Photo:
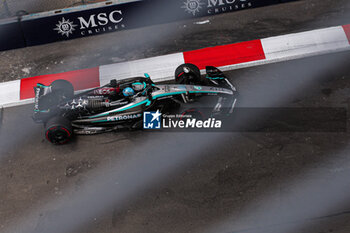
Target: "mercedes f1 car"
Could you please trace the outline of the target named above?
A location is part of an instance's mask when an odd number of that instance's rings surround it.
[[[48,141],[54,144],[63,144],[69,141],[73,134],[94,134],[124,129],[135,129],[142,128],[143,122],[143,113],[146,111],[159,111],[163,113],[172,109],[174,106],[185,105],[196,101],[203,96],[207,96],[211,98],[216,97],[212,110],[213,114],[231,113],[236,103],[236,89],[219,69],[212,66],[206,67],[206,76],[202,78],[199,68],[192,64],[183,64],[176,69],[175,74],[175,80],[176,84],[154,84],[148,74],[143,77],[139,77],[122,80],[112,80],[107,85],[75,94],[73,86],[71,83],[65,80],[57,80],[53,82],[48,86],[39,83],[34,87],[35,95],[35,101],[33,118],[35,122],[44,124],[45,128],[45,135]]]

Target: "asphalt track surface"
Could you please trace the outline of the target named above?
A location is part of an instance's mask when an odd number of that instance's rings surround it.
[[[123,31],[86,38],[9,51],[0,52],[0,81],[6,81],[41,75],[94,67],[112,63],[139,59],[178,52],[188,51],[211,46],[227,44],[298,32],[333,26],[348,24],[350,20],[348,14],[350,6],[348,0],[325,0],[321,1],[315,0],[306,0],[290,3],[219,15],[212,17],[199,18],[195,20],[179,22]],[[209,24],[198,25],[194,23],[206,21],[210,20]]]
[[[0,233],[15,225],[20,226],[25,219],[31,220],[26,232],[57,232],[51,227],[61,223],[62,215],[66,209],[74,213],[65,203],[48,205],[62,199],[69,200],[79,195],[86,206],[106,206],[72,229],[63,232],[207,232],[335,232],[344,233],[350,231],[350,201],[348,197],[349,186],[350,161],[348,157],[350,136],[348,132],[329,133],[267,132],[248,133],[242,132],[217,134],[169,133],[149,133],[141,131],[103,134],[95,136],[79,136],[70,144],[58,147],[51,145],[45,141],[42,127],[33,123],[30,118],[32,105],[4,109],[0,133]],[[31,62],[33,75],[56,72],[111,63],[113,59],[128,60],[222,44],[341,24],[350,23],[342,0],[337,4],[332,1],[303,1],[294,3],[217,16],[210,18],[211,24],[195,25],[191,21],[122,32],[118,48],[110,48],[111,40],[120,34],[115,33],[107,35],[20,50],[5,52],[1,55],[12,57],[9,63],[14,66],[9,70],[1,61],[3,81],[20,78],[22,66],[29,66],[27,62]],[[239,87],[241,106],[260,107],[349,107],[350,98],[349,63],[350,54],[346,52],[227,72],[228,78]],[[109,177],[115,186],[95,186],[104,188],[92,199],[84,199],[95,180],[107,174],[114,174]],[[132,183],[128,183],[109,170],[126,171],[135,175]],[[117,199],[119,194],[128,194],[121,202],[104,203],[106,193],[112,193]],[[146,161],[136,169],[130,169],[123,161]],[[131,193],[123,193],[138,182],[146,186]],[[168,41],[162,32],[171,28],[175,29]],[[153,182],[147,182],[148,173],[153,170],[160,173],[154,173]],[[175,166],[165,166],[170,160]],[[66,65],[60,64],[59,60],[64,60]],[[175,35],[178,40],[169,40]],[[159,170],[163,166],[168,169]]]

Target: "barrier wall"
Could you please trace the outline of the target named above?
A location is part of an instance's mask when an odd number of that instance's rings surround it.
[[[0,23],[0,51],[13,49],[18,48],[25,47],[25,42],[23,34],[21,28],[20,24],[17,19],[18,18],[9,18],[11,19],[1,20]]]
[[[92,4],[88,6],[71,8],[24,16],[18,19],[12,19],[0,21],[0,51],[10,49],[43,44],[95,35],[121,30],[172,22],[186,19],[213,15],[258,7],[290,1],[298,1],[296,0],[126,0],[120,1]]]

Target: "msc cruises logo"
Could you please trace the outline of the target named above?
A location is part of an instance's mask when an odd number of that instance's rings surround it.
[[[184,7],[185,11],[191,14],[193,14],[194,17],[198,11],[199,13],[200,11],[200,10],[204,4],[205,3],[201,3],[201,0],[187,0],[182,7],[183,9]]]
[[[244,9],[253,7],[251,0],[186,0],[181,8],[184,8],[186,12],[190,13],[194,16],[202,10],[202,8],[206,8],[207,13],[210,14],[216,14],[220,13],[227,12]]]
[[[115,31],[121,28],[123,28],[126,26],[122,23],[123,19],[123,14],[121,10],[115,10],[108,13],[103,12],[98,14],[94,14],[87,16],[82,17],[78,17],[74,20],[66,19],[63,17],[61,21],[58,21],[58,23],[54,29],[58,33],[68,38],[75,30],[79,29],[81,36],[92,35],[102,33],[110,31]],[[73,24],[78,21],[80,24]]]
[[[77,25],[76,25],[71,21],[68,19],[67,21],[63,16],[62,21],[59,21],[57,25],[56,23],[56,28],[53,29],[57,31],[57,32],[63,36],[66,36],[68,38],[70,34],[72,34],[75,29],[76,26],[79,26]]]

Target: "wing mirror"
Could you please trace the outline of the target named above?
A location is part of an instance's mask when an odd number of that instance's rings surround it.
[[[206,72],[208,76],[213,77],[225,77],[223,72],[217,68],[213,66],[206,66]]]

